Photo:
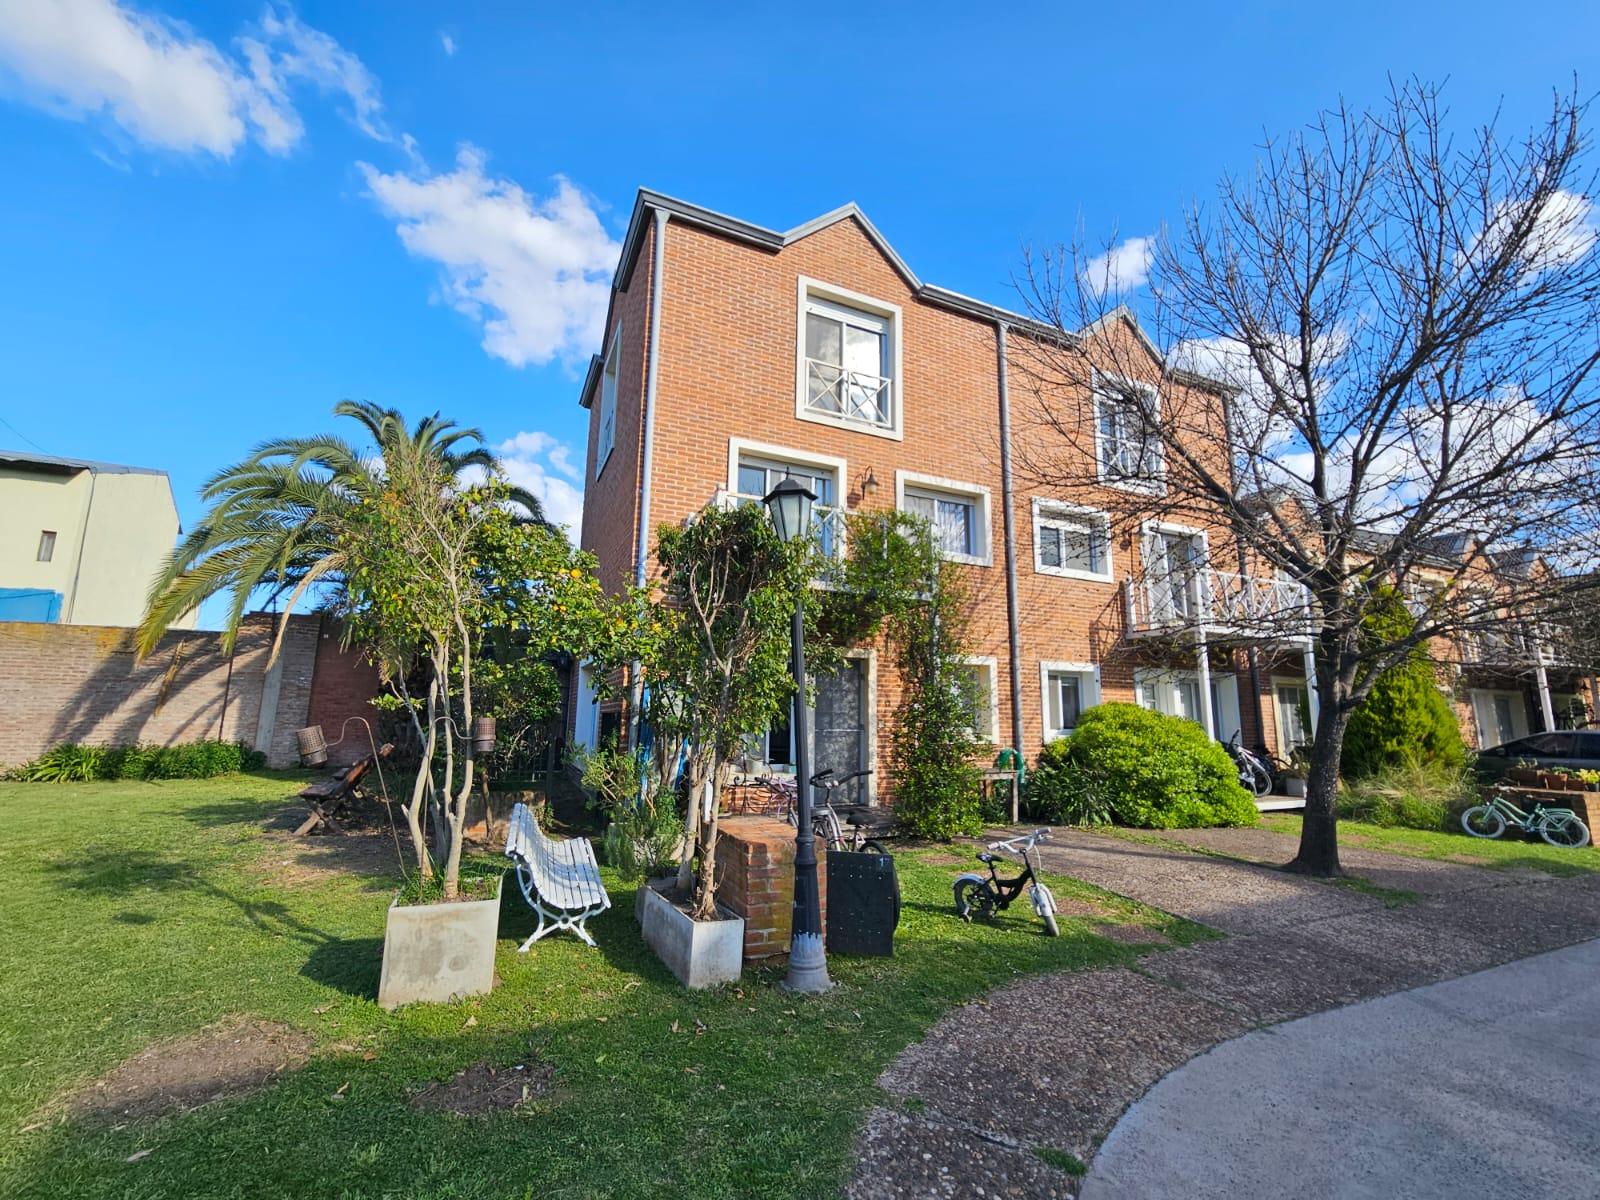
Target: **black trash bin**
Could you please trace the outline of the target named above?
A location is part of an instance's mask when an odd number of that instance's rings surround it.
[[[826,856],[827,911],[826,916],[826,946],[829,954],[872,956],[892,956],[893,936],[900,917],[900,894],[893,856],[879,853],[831,851]]]

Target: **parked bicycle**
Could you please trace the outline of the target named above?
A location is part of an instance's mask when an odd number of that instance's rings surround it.
[[[1465,832],[1471,836],[1488,839],[1499,838],[1510,825],[1527,834],[1536,833],[1548,844],[1562,848],[1580,848],[1590,841],[1590,830],[1572,809],[1551,806],[1535,801],[1530,812],[1525,812],[1510,800],[1504,789],[1495,788],[1486,803],[1468,809],[1462,814],[1461,823]]]
[[[830,851],[862,852],[878,854],[888,853],[880,843],[869,835],[866,828],[854,814],[849,815],[842,821],[833,803],[834,794],[851,781],[874,774],[872,770],[862,770],[840,777],[831,769],[826,769],[811,776],[812,786],[822,792],[822,798],[813,800],[812,811],[813,834]],[[786,819],[790,825],[797,825],[797,807],[795,790],[791,784],[784,794],[788,801]]]
[[[1272,791],[1274,774],[1271,766],[1260,757],[1239,743],[1239,734],[1236,730],[1224,747],[1236,765],[1240,783],[1256,797],[1268,796]]]
[[[988,879],[976,873],[964,873],[953,884],[956,913],[964,920],[970,921],[974,915],[986,918],[1009,907],[1025,890],[1029,891],[1032,905],[1050,936],[1059,936],[1054,897],[1045,884],[1038,879],[1034,859],[1034,848],[1038,842],[1049,839],[1050,830],[1041,828],[1029,834],[990,843],[987,852],[979,852],[976,857],[990,868]],[[999,864],[1012,861],[1001,856],[998,852],[1020,855],[1024,869],[1020,875],[1007,879],[999,877]]]

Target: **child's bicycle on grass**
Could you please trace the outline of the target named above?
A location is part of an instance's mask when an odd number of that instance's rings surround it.
[[[1511,801],[1504,788],[1495,788],[1486,803],[1468,809],[1462,814],[1461,823],[1465,832],[1474,837],[1489,839],[1502,837],[1508,827],[1514,827],[1526,834],[1536,833],[1548,844],[1561,848],[1581,848],[1590,842],[1590,830],[1572,810],[1534,802],[1530,811],[1524,811]]]

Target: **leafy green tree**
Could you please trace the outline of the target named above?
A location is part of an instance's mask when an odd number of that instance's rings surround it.
[[[482,483],[461,488],[450,464],[430,455],[389,462],[380,488],[360,495],[341,519],[334,550],[341,556],[342,608],[351,640],[366,649],[422,749],[409,800],[403,805],[421,876],[442,875],[445,898],[457,896],[465,820],[477,764],[470,734],[474,721],[503,679],[485,676],[485,646],[493,638],[508,638],[535,661],[556,648],[584,654],[607,620],[609,607],[598,584],[592,558],[574,550],[561,532],[516,517],[508,503],[510,489],[493,474]],[[423,815],[431,814],[434,836],[431,846],[424,841]]]
[[[1350,717],[1341,752],[1342,773],[1360,779],[1390,768],[1410,765],[1437,766],[1443,775],[1459,770],[1465,761],[1465,748],[1451,701],[1439,689],[1434,665],[1424,645],[1419,644],[1400,662],[1382,673]],[[1363,636],[1377,644],[1402,644],[1413,635],[1416,620],[1395,588],[1378,588],[1362,622]]]
[[[346,565],[339,538],[344,521],[362,500],[380,494],[388,478],[403,470],[437,480],[442,489],[497,468],[495,457],[482,444],[482,434],[434,414],[408,426],[400,413],[365,402],[341,401],[333,412],[358,424],[375,451],[336,435],[278,439],[261,444],[248,458],[215,474],[201,489],[208,511],[171,554],[151,586],[136,642],[141,655],[151,653],[170,625],[216,594],[229,596],[222,645],[230,651],[239,622],[253,595],[269,602],[283,597],[285,618],[315,583],[337,584]],[[531,520],[544,519],[538,499],[521,489],[506,487],[506,500]]]

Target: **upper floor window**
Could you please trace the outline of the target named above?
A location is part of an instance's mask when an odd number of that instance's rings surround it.
[[[1109,518],[1106,513],[1052,501],[1036,499],[1033,506],[1034,521],[1035,569],[1040,573],[1102,581],[1111,581]]]
[[[36,557],[37,562],[52,562],[57,536],[55,531],[43,530],[40,535]]]
[[[620,324],[610,343],[604,365],[600,387],[599,428],[596,455],[595,477],[598,478],[614,447],[620,361],[620,339],[621,329]]]
[[[1161,488],[1164,468],[1159,437],[1147,418],[1147,413],[1154,411],[1158,399],[1154,389],[1119,379],[1097,377],[1095,387],[1096,444],[1099,475],[1101,482],[1124,488],[1155,490]]]
[[[983,565],[991,563],[989,531],[989,492],[981,486],[897,471],[898,505],[901,511],[921,516],[929,522],[935,543],[946,558]]]
[[[736,440],[732,442],[730,492],[736,504],[759,504],[782,479],[791,478],[808,488],[816,498],[813,505],[813,526],[820,549],[831,558],[840,555],[844,545],[844,510],[839,501],[839,481],[844,475],[843,461],[805,456],[777,447]]]
[[[803,419],[843,425],[867,432],[898,437],[900,429],[897,380],[898,368],[898,308],[803,279],[800,283],[800,313],[797,414]]]

